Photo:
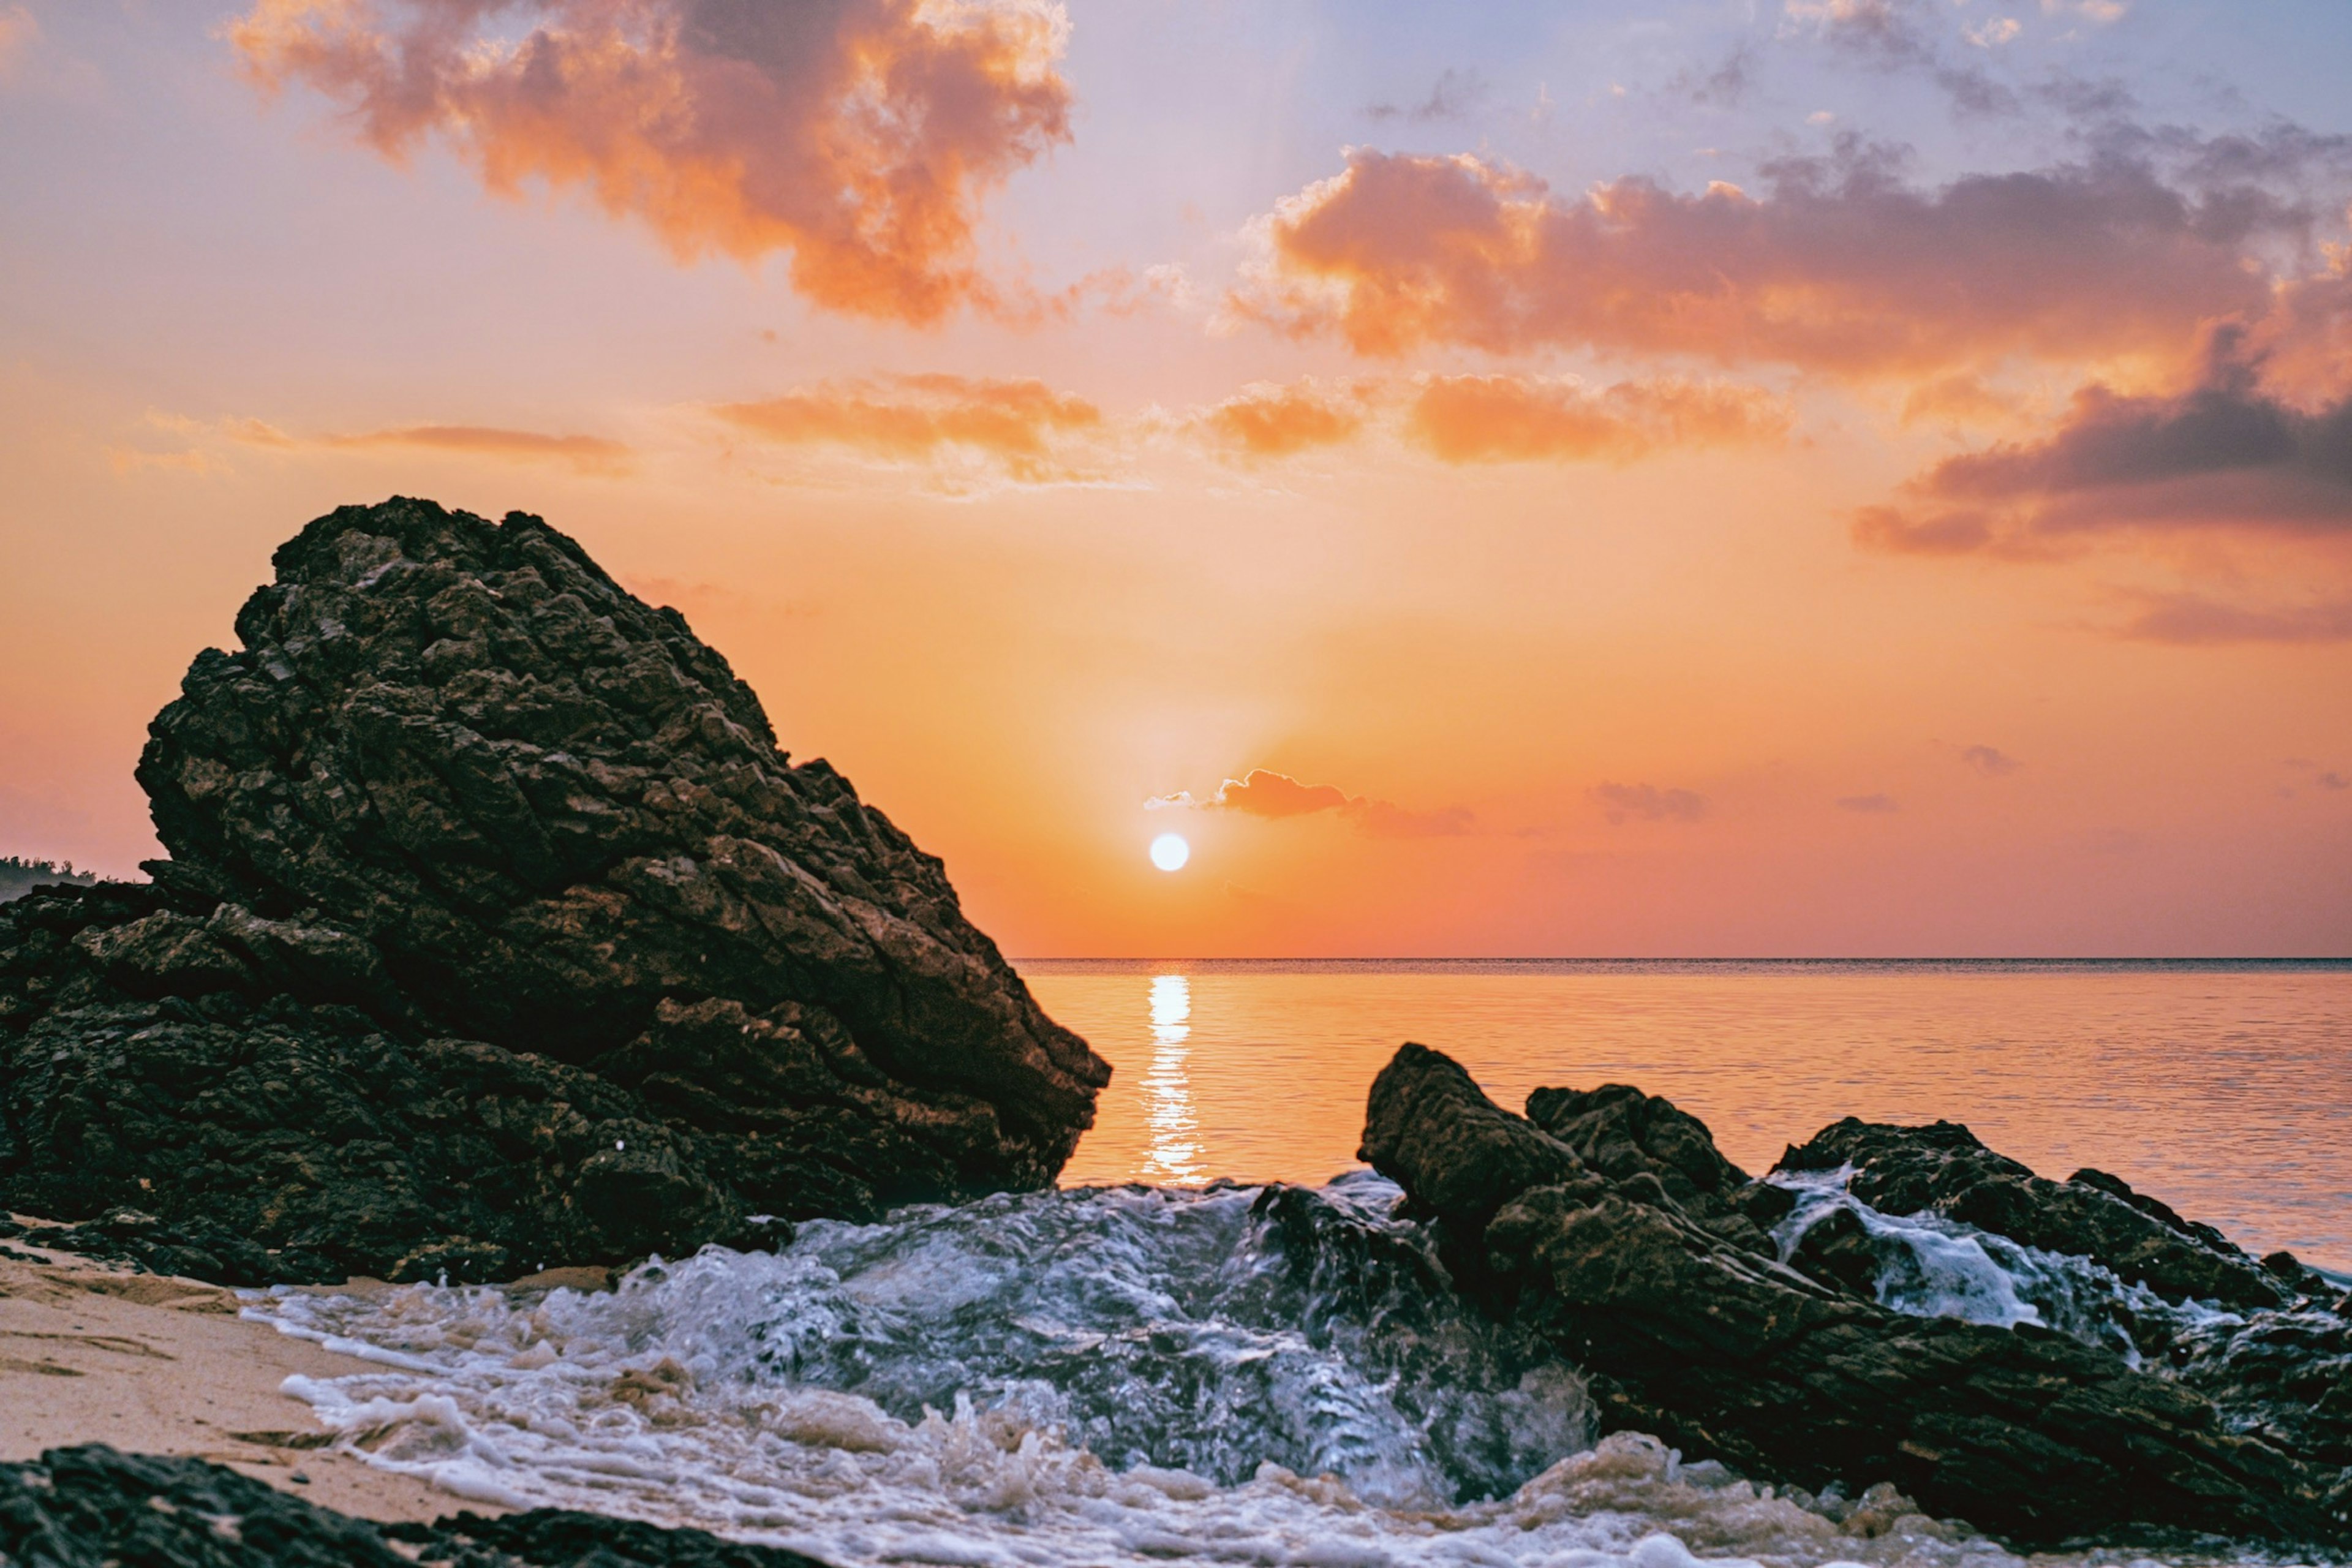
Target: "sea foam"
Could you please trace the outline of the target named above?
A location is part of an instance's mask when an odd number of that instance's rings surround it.
[[[1966,1528],[1923,1518],[1884,1486],[1852,1498],[1761,1488],[1631,1432],[1591,1443],[1585,1386],[1533,1337],[1461,1309],[1417,1227],[1388,1217],[1397,1189],[1360,1172],[1323,1188],[1078,1189],[900,1211],[880,1225],[811,1224],[780,1254],[703,1253],[638,1268],[610,1292],[419,1286],[357,1292],[277,1291],[247,1306],[283,1331],[367,1355],[365,1371],[287,1384],[358,1457],[479,1501],[585,1508],[789,1545],[835,1563],[1068,1565],[1192,1562],[1349,1568],[1427,1563],[1517,1568],[1684,1568],[1695,1556],[1806,1568],[1847,1561],[1898,1568],[1991,1568],[2015,1560]],[[1986,1280],[1970,1310],[2019,1315],[2042,1306]]]

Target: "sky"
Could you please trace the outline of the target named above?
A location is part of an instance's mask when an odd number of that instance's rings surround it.
[[[2338,0],[1709,0],[1436,5],[1347,0],[0,0],[0,849],[129,875],[157,849],[131,771],[149,721],[305,521],[398,493],[546,517],[647,600],[675,605],[760,692],[793,755],[827,758],[947,867],[971,917],[1013,955],[2311,955],[2352,953],[2352,12]],[[1146,851],[1173,831],[1192,853],[1171,873]]]

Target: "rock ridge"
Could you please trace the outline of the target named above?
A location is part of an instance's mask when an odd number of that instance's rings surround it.
[[[1879,1302],[1864,1278],[1784,1256],[1773,1234],[1798,1203],[1786,1186],[1752,1180],[1720,1154],[1703,1123],[1664,1100],[1624,1086],[1535,1091],[1523,1119],[1495,1106],[1459,1066],[1437,1051],[1407,1043],[1373,1082],[1361,1156],[1404,1188],[1407,1205],[1429,1220],[1462,1289],[1490,1311],[1521,1317],[1584,1371],[1607,1428],[1654,1432],[1694,1456],[1805,1488],[1891,1482],[1927,1508],[2029,1547],[2168,1531],[2339,1544],[2352,1540],[2347,1475],[2252,1408],[2230,1411],[2184,1379],[2136,1369],[2126,1358],[2026,1321],[2014,1327],[1900,1313]],[[1901,1139],[1865,1140],[1843,1123],[1806,1147],[1834,1169],[1882,1145],[1893,1184]],[[2126,1237],[2122,1260],[2142,1258],[2146,1235],[2071,1199],[2058,1216],[2095,1215],[2086,1235]],[[1938,1131],[1926,1144],[1982,1165],[1986,1178],[2024,1182],[1973,1141]],[[2210,1277],[2242,1279],[2228,1250]],[[2116,1194],[2085,1186],[2104,1202],[2146,1215]]]

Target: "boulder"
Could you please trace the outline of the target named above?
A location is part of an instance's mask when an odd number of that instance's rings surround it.
[[[2009,1329],[1950,1319],[1904,1316],[1876,1302],[1853,1270],[1809,1276],[1783,1262],[1765,1226],[1789,1211],[1788,1194],[1748,1179],[1718,1153],[1703,1124],[1663,1100],[1618,1085],[1588,1093],[1539,1089],[1524,1121],[1496,1108],[1440,1052],[1403,1047],[1370,1089],[1364,1154],[1431,1217],[1456,1275],[1488,1310],[1533,1323],[1586,1373],[1606,1426],[1656,1433],[1691,1455],[1807,1489],[1890,1482],[1927,1508],[2027,1546],[2164,1529],[2317,1542],[2352,1540],[2340,1472],[2238,1429],[2206,1394],[2032,1324]]]
[[[398,499],[320,517],[276,553],[276,576],[238,614],[241,652],[205,651],[153,726],[138,770],[170,859],[149,863],[152,884],[47,889],[0,908],[0,1205],[82,1221],[118,1208],[225,1227],[292,1270],[469,1278],[775,1237],[764,1217],[871,1216],[892,1205],[1049,1184],[1088,1124],[1108,1066],[1043,1012],[992,942],[965,919],[942,868],[824,762],[790,763],[756,697],[674,611],[643,604],[543,521],[517,512],[500,522]]]

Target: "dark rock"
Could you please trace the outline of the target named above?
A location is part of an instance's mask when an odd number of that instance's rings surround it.
[[[0,909],[0,1205],[82,1222],[121,1205],[149,1210],[237,1281],[348,1271],[465,1279],[788,1235],[755,1217],[870,1216],[891,1205],[1049,1183],[1087,1126],[1108,1065],[1044,1015],[991,942],[965,921],[940,867],[822,762],[790,764],[755,697],[673,611],[652,609],[617,586],[568,537],[521,513],[498,524],[413,500],[322,517],[277,553],[278,575],[238,615],[241,653],[204,652],[154,726],[138,772],[172,859],[149,864],[152,884],[48,889]]]
[[[1738,1177],[1696,1120],[1632,1090],[1538,1094],[1529,1109],[1608,1165],[1586,1163],[1560,1138],[1493,1107],[1453,1062],[1421,1047],[1406,1047],[1374,1084],[1366,1154],[1449,1230],[1456,1255],[1474,1235],[1487,1255],[1469,1282],[1489,1307],[1532,1322],[1588,1374],[1607,1424],[1657,1433],[1692,1455],[1810,1489],[1890,1482],[1928,1508],[2028,1545],[2165,1528],[2302,1542],[2351,1540],[2340,1474],[2231,1426],[2207,1395],[2042,1329],[1904,1316],[1876,1303],[1850,1268],[1824,1268],[1826,1282],[1787,1267],[1725,1188]]]
[[[1535,1126],[1494,1106],[1467,1073],[1446,1055],[1407,1042],[1376,1078],[1369,1091],[1366,1126],[1358,1156],[1400,1184],[1419,1210],[1475,1235],[1500,1206],[1523,1190],[1571,1176],[1581,1168],[1576,1153]]]
[[[102,1444],[47,1450],[37,1462],[0,1463],[0,1562],[40,1568],[404,1568],[418,1563],[460,1568],[821,1568],[816,1560],[785,1550],[732,1542],[693,1529],[669,1529],[570,1510],[540,1510],[489,1519],[465,1512],[430,1524],[383,1524],[341,1515],[202,1459],[122,1454]]]
[[[1798,1173],[1854,1167],[1848,1192],[1886,1215],[1934,1213],[2046,1251],[2091,1258],[2127,1281],[2144,1284],[2168,1300],[2201,1300],[2238,1308],[2278,1307],[2288,1296],[2255,1262],[2210,1226],[2194,1226],[2105,1173],[2084,1172],[2068,1183],[2053,1182],[1985,1147],[1965,1126],[1942,1121],[1925,1128],[1895,1127],[1847,1118],[1787,1151],[1775,1169]]]

